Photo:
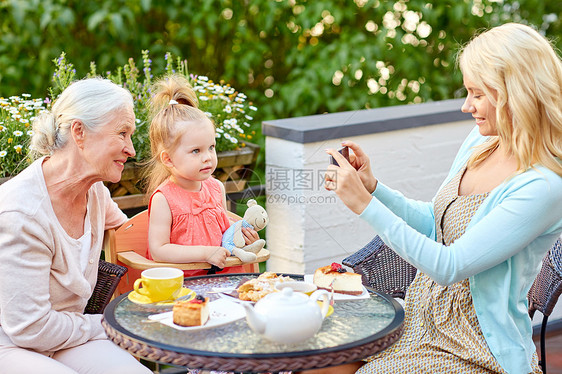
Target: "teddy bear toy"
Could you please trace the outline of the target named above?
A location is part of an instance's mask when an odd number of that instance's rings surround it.
[[[242,231],[242,227],[250,228],[259,231],[264,228],[265,228],[269,221],[268,215],[264,208],[257,204],[257,203],[254,199],[250,199],[247,203],[248,207],[243,217],[243,219],[235,222],[224,232],[222,239],[222,246],[227,249],[235,256],[243,262],[251,262],[256,260],[257,256],[256,254],[265,246],[265,240],[260,239],[251,244],[246,245]]]

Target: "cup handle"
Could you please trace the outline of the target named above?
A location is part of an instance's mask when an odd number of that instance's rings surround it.
[[[145,289],[144,288],[140,288],[140,286],[143,281],[143,279],[141,278],[137,278],[139,279],[135,280],[133,288],[135,289],[133,290],[140,294],[146,296],[148,296]],[[146,280],[145,281],[146,283]]]
[[[324,290],[317,290],[310,296],[312,300],[316,302],[319,299],[321,299],[322,305],[321,309],[322,319],[326,319],[325,318],[329,310],[330,302],[330,295],[328,291]]]

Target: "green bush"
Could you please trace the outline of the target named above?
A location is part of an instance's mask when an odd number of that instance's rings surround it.
[[[248,101],[246,95],[223,82],[215,83],[207,77],[188,73],[187,62],[179,57],[175,58],[170,52],[163,56],[166,66],[163,76],[170,74],[179,74],[188,78],[198,98],[200,108],[213,120],[216,130],[216,148],[218,152],[231,150],[246,146],[245,142],[251,140],[257,126],[252,117],[257,108]],[[42,110],[49,109],[49,104],[73,81],[77,78],[77,73],[72,63],[67,60],[64,51],[58,58],[53,60],[55,70],[52,76],[52,86],[48,88],[49,96],[45,99],[31,99],[29,94],[0,100],[0,173],[0,177],[15,175],[29,164],[29,142],[32,132],[30,125],[34,117]],[[147,50],[142,52],[142,74],[131,57],[124,66],[120,66],[113,72],[109,71],[105,73],[105,77],[128,89],[133,96],[136,121],[136,130],[133,137],[137,161],[145,161],[150,158],[150,145],[148,140],[150,87],[155,79],[152,73],[152,61]],[[98,76],[95,62],[90,62],[90,70],[85,77]]]
[[[358,0],[344,2],[332,0],[298,1],[238,1],[212,0],[197,2],[174,0],[165,2],[128,0],[87,2],[74,0],[5,0],[0,3],[1,32],[0,45],[0,95],[7,96],[28,92],[36,97],[44,96],[50,80],[50,61],[65,50],[78,71],[88,71],[90,62],[95,60],[100,71],[112,70],[131,57],[139,59],[139,51],[149,49],[154,56],[162,56],[168,51],[186,58],[192,70],[210,77],[220,77],[255,99],[267,119],[452,98],[460,85],[460,78],[453,65],[458,44],[466,42],[477,30],[512,20],[532,23],[550,36],[559,37],[562,30],[561,20],[556,17],[562,13],[562,3],[557,1],[525,0],[513,2],[483,0],[397,1]],[[155,75],[166,69],[163,61],[153,66]]]
[[[43,98],[50,83],[51,61],[64,50],[78,72],[89,71],[91,61],[96,61],[98,72],[112,71],[130,58],[141,59],[139,51],[148,49],[153,56],[163,56],[167,51],[187,59],[191,70],[210,77],[219,77],[248,95],[260,109],[255,115],[255,121],[446,99],[460,96],[461,77],[454,65],[458,45],[466,42],[479,30],[510,21],[525,22],[534,25],[561,46],[562,22],[557,16],[562,13],[562,1],[522,0],[515,2],[499,0],[382,1],[378,0],[250,1],[217,0],[195,1],[173,0],[162,2],[147,0],[80,1],[76,0],[2,0],[0,4],[0,96],[7,97],[25,92]],[[153,61],[153,75],[162,74],[166,68],[166,61]],[[264,145],[260,137],[256,143]]]

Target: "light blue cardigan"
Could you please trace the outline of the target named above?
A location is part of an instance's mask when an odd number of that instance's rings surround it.
[[[535,347],[532,338],[532,326],[527,310],[527,294],[533,281],[540,270],[541,260],[562,232],[562,178],[547,168],[537,166],[504,182],[491,191],[474,215],[466,230],[465,234],[448,247],[436,242],[433,202],[420,202],[409,199],[379,182],[370,203],[360,216],[370,224],[383,241],[401,256],[441,285],[450,285],[468,278],[476,314],[486,341],[493,355],[508,373],[531,373],[531,360]],[[476,126],[461,147],[441,188],[452,179],[465,164],[472,152],[472,147],[488,139],[480,135]]]

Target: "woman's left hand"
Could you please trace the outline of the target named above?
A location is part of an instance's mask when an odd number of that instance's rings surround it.
[[[361,214],[370,202],[372,197],[365,187],[357,171],[339,152],[334,149],[329,149],[325,151],[335,158],[340,166],[329,165],[326,172],[324,185],[327,190],[334,191],[346,206],[356,214]]]
[[[259,234],[254,230],[249,228],[243,227],[242,230],[243,235],[245,240],[245,244],[248,245],[253,243],[259,239]]]

